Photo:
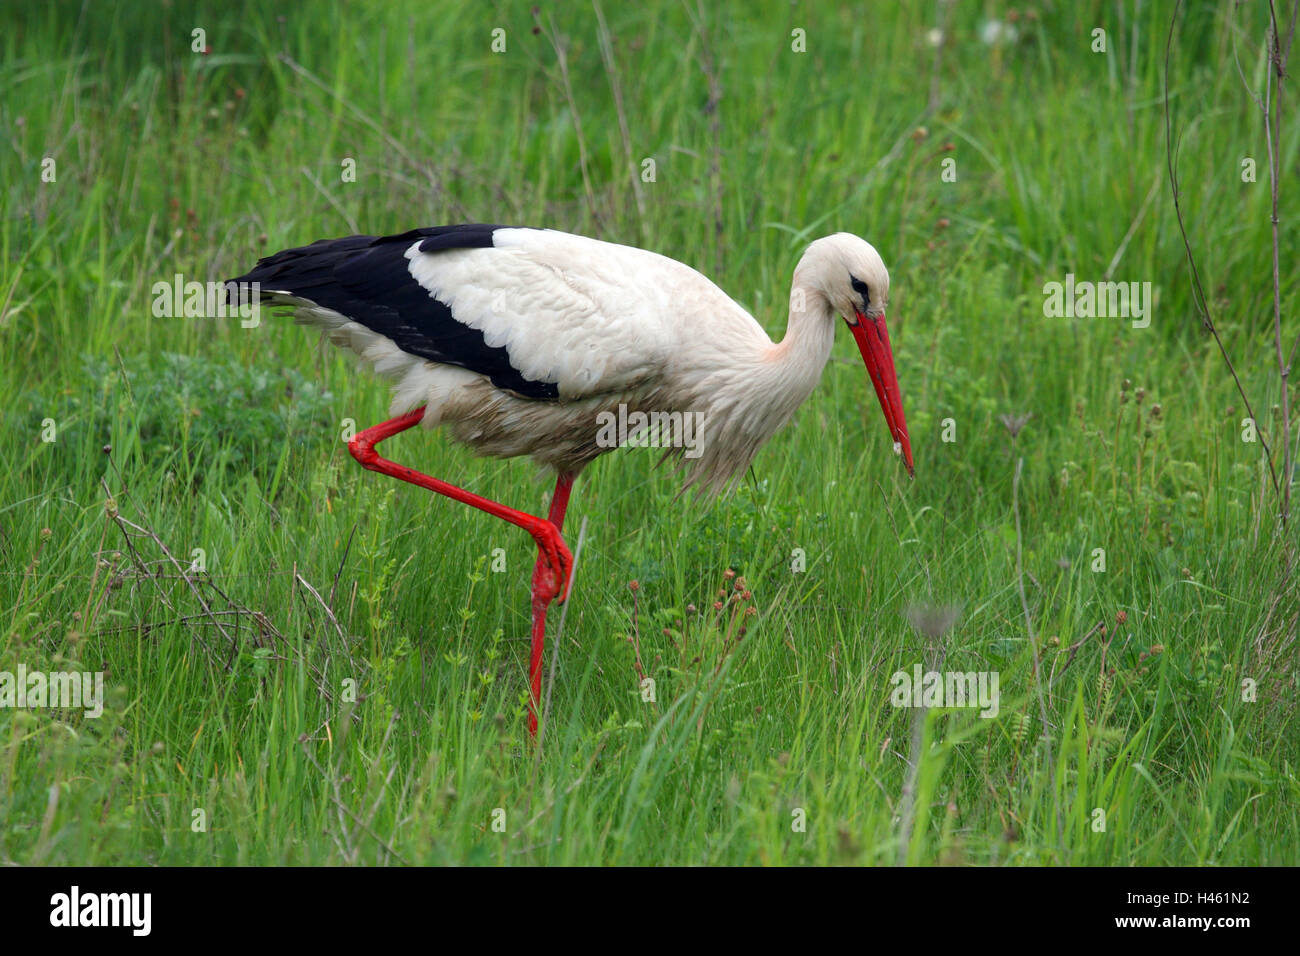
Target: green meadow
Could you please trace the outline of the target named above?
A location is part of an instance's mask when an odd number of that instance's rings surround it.
[[[1165,77],[1172,2],[759,4],[244,3],[49,3],[0,12],[0,673],[102,672],[103,708],[6,704],[0,675],[0,864],[632,864],[1293,865],[1300,857],[1295,524],[1280,521],[1282,398],[1275,352],[1268,140],[1249,89],[1264,89],[1266,5],[1188,4],[1178,18]],[[794,265],[811,239],[848,230],[875,244],[891,271],[890,329],[917,466],[911,481],[895,454],[860,357],[842,328],[819,388],[726,498],[684,496],[656,450],[622,448],[580,477],[565,526],[578,561],[571,600],[551,611],[542,745],[526,735],[530,538],[493,518],[358,467],[344,439],[387,417],[389,386],[288,317],[174,315],[172,283],[225,280],[277,250],[321,238],[471,221],[551,227],[654,250],[699,268],[780,338]],[[438,432],[408,432],[383,446],[386,456],[517,507],[545,514],[551,483],[531,462],[479,459]],[[1298,113],[1289,83],[1282,96],[1280,293],[1286,349],[1295,336]],[[929,671],[997,676],[997,707],[898,706],[899,678]],[[1046,285],[1068,280],[1145,288],[1146,317],[1048,315]],[[1254,424],[1196,305],[1166,168],[1166,101],[1175,132],[1182,208],[1215,325],[1252,405]]]

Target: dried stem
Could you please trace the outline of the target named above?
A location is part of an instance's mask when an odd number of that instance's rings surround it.
[[[1032,618],[1025,591],[1022,552],[1022,538],[1018,494],[1024,459],[1020,457],[1017,461],[1013,481],[1013,510],[1015,518],[1016,540],[1016,570],[1018,589],[1032,654],[1035,693],[1038,701],[1047,761],[1054,791],[1056,786],[1056,768],[1052,753],[1051,735],[1041,677],[1041,664],[1040,649],[1035,639]],[[1058,842],[1063,842],[1064,836],[1060,808],[1056,806],[1054,815],[1056,819]]]
[[[641,179],[634,159],[631,140],[621,85],[613,48],[613,39],[606,22],[602,8],[598,0],[592,0],[598,24],[598,40],[600,52],[610,84],[629,176],[631,180],[633,194],[639,217],[639,229],[644,241],[646,237],[646,208]]]

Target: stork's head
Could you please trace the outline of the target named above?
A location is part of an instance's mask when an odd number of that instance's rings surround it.
[[[799,268],[807,271],[807,280],[824,295],[831,306],[847,323],[858,345],[897,449],[903,456],[909,475],[914,475],[913,459],[885,317],[889,293],[889,274],[880,256],[872,245],[851,233],[839,233],[816,240],[810,245]]]

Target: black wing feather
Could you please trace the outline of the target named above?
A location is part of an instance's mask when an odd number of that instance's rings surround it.
[[[425,359],[468,369],[488,377],[496,386],[533,399],[552,400],[558,398],[557,384],[526,379],[510,362],[506,348],[487,345],[483,333],[457,320],[449,306],[434,297],[411,276],[405,252],[417,239],[424,254],[453,249],[492,248],[494,232],[502,226],[486,224],[466,224],[415,229],[398,235],[381,237],[362,235],[317,241],[309,245],[285,250],[260,260],[255,268],[230,282],[260,284],[264,297],[276,291],[286,292],[336,312],[392,340],[402,350]]]

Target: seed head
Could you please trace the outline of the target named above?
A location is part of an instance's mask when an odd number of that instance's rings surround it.
[[[1000,420],[1005,426],[1013,440],[1017,437],[1020,432],[1032,417],[1032,413],[1015,414],[1003,414],[999,416]]]
[[[960,617],[961,606],[957,604],[943,605],[935,605],[924,603],[917,603],[907,607],[903,613],[913,628],[921,635],[933,638],[941,636],[952,628]]]

